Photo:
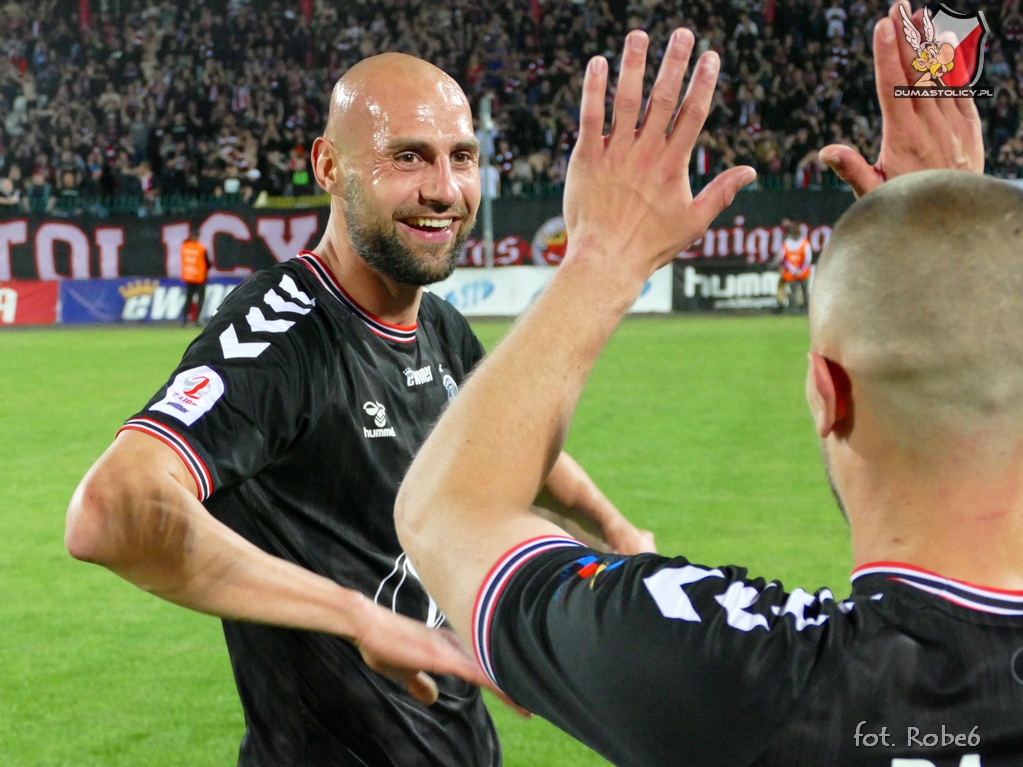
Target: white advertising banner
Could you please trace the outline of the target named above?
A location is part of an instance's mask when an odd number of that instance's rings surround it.
[[[458,268],[447,280],[430,286],[429,290],[454,305],[464,316],[518,316],[531,304],[551,279],[557,268],[553,266],[515,266],[487,270],[478,268]],[[669,313],[672,306],[672,268],[670,265],[657,271],[645,285],[641,294],[629,311],[640,313]]]

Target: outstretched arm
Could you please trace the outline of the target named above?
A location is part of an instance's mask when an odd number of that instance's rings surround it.
[[[567,453],[561,452],[536,501],[534,511],[553,522],[592,547],[624,554],[633,554],[656,551],[653,533],[636,528],[601,491],[581,466]]]
[[[957,169],[982,173],[984,168],[984,149],[980,118],[973,98],[895,98],[893,89],[910,85],[919,74],[912,69],[913,52],[903,33],[902,2],[891,6],[889,15],[875,24],[873,43],[876,87],[882,115],[882,143],[877,161],[873,166],[853,148],[834,143],[821,150],[819,158],[850,186],[858,198],[888,179],[916,171],[932,169]]]
[[[490,685],[455,637],[375,605],[367,597],[259,549],[212,517],[198,501],[196,484],[177,453],[152,436],[133,431],[123,431],[82,480],[69,505],[65,542],[75,558],[100,564],[139,587],[176,604],[224,618],[265,623],[336,634],[356,644],[369,667],[402,682],[421,703],[434,703],[438,694],[435,682],[423,671],[458,675],[478,685]]]
[[[455,399],[416,458],[399,493],[396,510],[399,537],[426,586],[464,638],[469,636],[474,597],[489,568],[515,544],[535,536],[561,532],[529,511],[530,505],[558,457],[580,393],[596,358],[649,276],[703,234],[710,222],[756,174],[750,167],[738,167],[721,174],[693,200],[687,175],[690,155],[707,115],[719,69],[718,56],[711,51],[700,58],[680,110],[675,110],[695,39],[690,31],[680,28],[672,34],[639,131],[647,41],[645,33],[633,30],[626,39],[610,137],[602,136],[608,62],[599,56],[590,61],[584,80],[579,139],[570,162],[564,203],[569,251],[549,286]],[[493,471],[508,449],[525,459],[511,471]],[[560,328],[558,334],[540,331],[550,327]]]

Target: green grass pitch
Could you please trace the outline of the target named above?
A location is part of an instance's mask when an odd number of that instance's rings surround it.
[[[0,332],[0,424],[0,462],[4,499],[0,518],[0,766],[157,767],[234,765],[243,722],[218,621],[162,602],[139,591],[104,570],[72,561],[62,546],[64,515],[73,488],[119,427],[163,383],[194,332],[175,328],[15,331]],[[567,446],[628,516],[656,533],[660,550],[709,565],[742,564],[758,575],[782,579],[789,588],[829,586],[840,596],[848,593],[849,549],[846,530],[827,489],[803,396],[807,341],[805,319],[792,317],[677,317],[627,320],[602,357],[585,392]],[[606,764],[542,720],[522,721],[496,703],[492,706],[505,746],[507,767],[533,767]],[[490,349],[507,329],[506,323],[476,323],[477,332]]]

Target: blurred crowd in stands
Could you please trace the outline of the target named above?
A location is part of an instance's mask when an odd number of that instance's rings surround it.
[[[815,150],[829,142],[846,142],[874,159],[879,136],[870,47],[874,20],[885,14],[887,0],[448,0],[289,0],[266,3],[241,0],[8,0],[0,9],[0,207],[64,213],[157,212],[199,199],[224,204],[256,202],[261,196],[317,194],[309,163],[309,147],[322,128],[332,83],[356,60],[384,51],[403,51],[432,61],[462,84],[478,115],[480,99],[491,95],[495,126],[492,167],[483,169],[484,183],[499,195],[538,195],[560,190],[576,135],[582,71],[587,58],[601,52],[615,63],[625,30],[639,26],[650,32],[652,57],[658,57],[671,30],[681,24],[695,30],[699,51],[714,49],[723,57],[721,83],[690,168],[697,186],[733,164],[754,164],[764,186],[820,188],[830,183]],[[1023,94],[1023,20],[1017,0],[983,8],[991,29],[982,81],[997,95],[978,104],[985,121],[989,171],[1009,178],[1023,175],[1020,99]],[[978,6],[971,0],[954,6],[963,13]]]

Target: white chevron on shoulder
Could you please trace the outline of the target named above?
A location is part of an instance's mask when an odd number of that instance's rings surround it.
[[[264,296],[264,300],[267,305],[277,313],[294,313],[304,315],[309,313],[311,309],[292,302],[287,301],[271,288]]]
[[[306,305],[312,307],[316,304],[315,299],[311,299],[307,294],[298,288],[293,278],[288,274],[283,275],[279,286],[292,297]]]
[[[256,358],[271,345],[267,342],[239,342],[233,323],[220,335],[220,342],[225,359],[244,358]]]
[[[274,333],[284,332],[294,326],[295,322],[286,320],[267,320],[260,309],[256,307],[251,307],[246,318],[250,329],[254,332],[264,331]]]

